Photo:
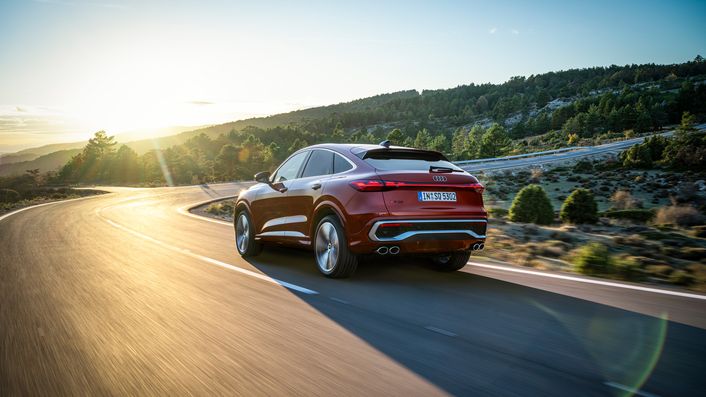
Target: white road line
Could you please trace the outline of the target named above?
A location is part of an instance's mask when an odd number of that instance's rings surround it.
[[[339,298],[334,297],[330,297],[330,300],[343,304],[347,304],[345,305],[351,304],[347,301]]]
[[[584,283],[601,285],[620,288],[629,289],[647,292],[669,295],[695,299],[706,300],[706,295],[702,295],[662,289],[613,282],[586,278],[559,274],[550,273],[510,267],[478,263],[476,262],[468,262],[469,265],[496,270],[516,273],[529,274],[537,276],[566,280]]]
[[[453,337],[457,336],[458,335],[454,333],[437,327],[431,326],[425,326],[424,328],[430,331],[438,333],[446,336]]]
[[[0,221],[4,220],[4,219],[16,214],[30,209],[51,205],[86,199],[102,196],[104,194],[98,194],[94,195],[75,198],[71,199],[54,201],[25,207],[0,216]]]
[[[215,259],[194,253],[189,250],[170,245],[161,241],[128,228],[124,226],[105,218],[102,218],[107,222],[114,227],[161,246],[168,249],[191,257],[195,259],[240,273],[252,277],[288,288],[302,293],[312,295],[319,293],[313,290],[280,280],[226,263]]]
[[[604,382],[605,385],[627,392],[633,395],[644,397],[659,397],[658,395],[651,393],[646,392],[615,382]]]

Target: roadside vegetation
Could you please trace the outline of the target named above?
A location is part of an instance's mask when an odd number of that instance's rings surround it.
[[[631,281],[673,285],[706,292],[706,166],[704,133],[694,131],[694,117],[686,112],[675,135],[669,138],[652,138],[617,155],[591,161],[582,160],[572,164],[536,170],[480,175],[487,188],[487,203],[490,207],[491,225],[484,255],[519,265],[554,270],[571,271],[593,276]],[[551,220],[537,218],[539,203],[545,206],[549,200]],[[518,216],[516,208],[533,208],[533,216]]]
[[[27,170],[23,175],[11,177],[0,177],[0,215],[24,207],[42,203],[106,193],[102,191],[93,189],[77,189],[64,186],[57,186],[51,185],[49,180],[46,179],[46,175],[41,175],[38,170]]]

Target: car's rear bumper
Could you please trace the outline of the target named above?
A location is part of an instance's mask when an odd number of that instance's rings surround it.
[[[439,218],[405,219],[392,218],[371,220],[363,232],[349,237],[349,244],[351,251],[357,254],[375,253],[379,247],[399,247],[399,254],[428,254],[469,250],[477,243],[484,242],[486,236],[487,218],[462,218]]]

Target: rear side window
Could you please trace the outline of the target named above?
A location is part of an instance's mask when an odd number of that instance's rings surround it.
[[[353,166],[345,159],[341,156],[335,153],[334,158],[334,172],[335,174],[347,171],[353,168]]]
[[[307,163],[302,174],[302,178],[307,177],[323,175],[328,175],[333,173],[334,153],[326,150],[314,150]]]
[[[405,170],[420,171],[429,171],[431,167],[438,167],[449,168],[456,171],[464,171],[450,162],[439,158],[439,155],[427,152],[401,151],[387,150],[389,151],[370,152],[365,155],[363,160],[378,170],[389,171],[401,171]]]

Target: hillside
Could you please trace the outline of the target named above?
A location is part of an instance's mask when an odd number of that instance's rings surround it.
[[[161,149],[175,183],[188,183],[199,180],[250,178],[253,172],[271,168],[294,150],[307,145],[323,142],[375,143],[387,138],[398,144],[440,151],[457,160],[497,156],[619,139],[661,129],[667,125],[679,123],[684,113],[695,115],[697,121],[706,118],[706,60],[697,56],[693,61],[668,65],[649,64],[584,68],[513,78],[502,84],[470,84],[448,89],[417,91],[411,90],[365,98],[349,102],[222,124],[163,137],[124,143],[132,150],[122,152],[123,158],[133,169],[143,169],[140,180],[159,181],[164,177],[153,149]],[[86,178],[67,169],[72,175],[71,180],[78,182]],[[45,151],[52,149],[50,145],[38,149]],[[36,154],[37,148],[26,150]]]
[[[408,90],[365,98],[343,103],[300,110],[264,117],[251,118],[202,128],[156,139],[152,139],[129,142],[125,143],[139,154],[144,153],[157,147],[166,148],[184,143],[190,139],[203,133],[214,139],[219,135],[228,133],[233,130],[240,131],[248,127],[254,127],[262,129],[268,129],[280,126],[297,125],[313,121],[338,117],[340,115],[355,112],[372,112],[393,101],[415,98],[420,94],[414,90]]]
[[[72,157],[81,152],[81,149],[68,149],[64,150],[59,150],[38,157],[32,160],[6,164],[0,164],[0,176],[7,176],[23,174],[27,170],[39,169],[42,173],[50,171],[55,171],[68,162]]]

